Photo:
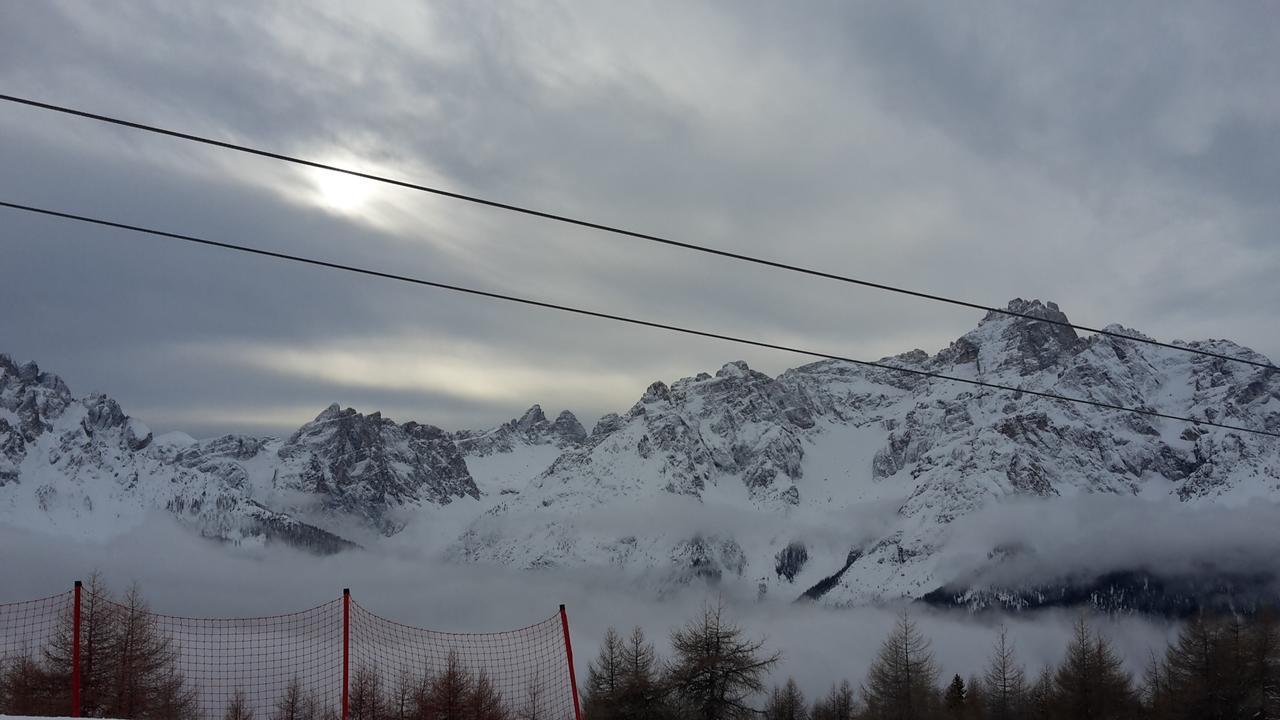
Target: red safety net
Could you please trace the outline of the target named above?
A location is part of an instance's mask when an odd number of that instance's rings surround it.
[[[236,715],[235,707],[244,711],[238,718],[297,720],[304,718],[318,720],[339,715],[342,681],[342,601],[337,599],[305,611],[275,616],[242,618],[193,618],[159,614],[107,600],[120,627],[117,634],[132,633],[137,661],[122,660],[140,666],[142,673],[154,669],[159,690],[143,689],[162,697],[141,699],[144,703],[166,702],[165,693],[177,695],[166,701],[182,710],[177,716],[217,720]],[[112,708],[85,707],[86,711],[124,718],[150,714],[140,707],[117,706]],[[180,685],[164,688],[165,681]]]
[[[0,713],[23,714],[66,715],[71,709],[69,642],[72,635],[72,616],[74,593],[68,592],[37,600],[0,604]],[[69,662],[58,663],[60,655]],[[56,667],[52,673],[48,669],[52,664]]]
[[[80,641],[74,644],[75,593],[0,606],[0,714],[63,715],[74,712],[72,698],[75,685],[80,717],[289,720],[450,720],[463,711],[471,720],[577,720],[564,615],[560,614],[516,631],[474,634],[441,632],[409,626],[379,617],[346,597],[300,612],[268,617],[223,619],[182,617],[152,613],[134,592],[118,599],[85,588],[79,599]],[[81,658],[78,678],[71,673],[74,652]]]
[[[478,720],[575,720],[575,709],[564,630],[560,614],[516,631],[475,634],[439,632],[404,625],[377,616],[353,601],[351,611],[350,700],[351,718],[380,718],[457,717],[449,708],[463,705],[476,711]]]

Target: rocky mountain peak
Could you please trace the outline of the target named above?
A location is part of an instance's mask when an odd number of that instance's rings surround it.
[[[587,436],[586,430],[571,411],[563,410],[554,421],[549,420],[539,404],[534,404],[520,416],[490,430],[473,431],[467,430],[456,432],[452,436],[464,454],[470,456],[487,456],[497,453],[509,453],[521,446],[550,444],[560,448],[567,448],[583,442]]]
[[[661,381],[655,381],[649,385],[640,401],[643,405],[658,402],[670,401],[671,395],[670,389],[667,384]]]
[[[546,425],[548,421],[544,412],[539,404],[533,404],[516,422],[516,429],[527,433],[532,431],[534,432]]]
[[[344,409],[335,402],[318,414],[314,420],[301,426],[286,442],[279,451],[280,457],[288,459],[294,452],[305,452],[316,446],[334,446],[341,452],[358,452],[378,443],[376,422],[350,408]]]
[[[118,430],[122,433],[122,440],[129,449],[136,451],[145,448],[152,440],[152,433],[143,423],[126,415],[116,401],[103,394],[94,394],[81,400],[87,411],[81,422],[81,426],[85,434],[90,437],[105,431]]]
[[[60,415],[73,401],[70,390],[60,377],[52,373],[42,372],[34,361],[20,366],[8,355],[0,354],[0,407],[16,416],[18,429],[24,437],[30,440],[52,428],[50,421]]]
[[[1068,322],[1067,318],[1056,302],[1036,299],[1027,300],[1022,298],[1014,298],[1008,302],[1005,309],[1010,312],[1063,322]],[[979,324],[1011,318],[1008,314],[991,311],[986,314]],[[1013,318],[1021,320],[1026,321],[1025,319]]]
[[[278,480],[287,487],[317,495],[324,509],[365,517],[389,535],[401,527],[389,512],[400,506],[428,502],[445,505],[460,497],[479,497],[479,491],[469,473],[461,453],[448,434],[436,427],[410,422],[402,426],[376,412],[367,415],[335,405],[330,406],[313,421],[302,426],[280,448],[277,454],[282,462]]]
[[[564,445],[579,444],[587,439],[587,431],[575,414],[568,410],[563,410],[551,425],[551,433]]]
[[[983,318],[976,329],[963,336],[940,354],[940,359],[952,364],[977,363],[979,373],[1011,370],[1022,376],[1027,376],[1057,365],[1081,350],[1084,344],[1073,328],[1056,323],[1069,323],[1068,319],[1056,303],[1016,298],[1007,303],[1006,310],[1031,317],[1018,317],[992,311]],[[1033,318],[1045,319],[1052,322],[1040,322]]]
[[[594,438],[606,436],[616,431],[622,427],[624,423],[623,418],[616,413],[607,413],[599,419],[593,428],[590,437]]]

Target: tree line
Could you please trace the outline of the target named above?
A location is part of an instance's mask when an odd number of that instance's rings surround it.
[[[585,720],[925,720],[1280,720],[1280,625],[1274,617],[1198,617],[1187,622],[1161,658],[1153,654],[1142,677],[1134,679],[1108,639],[1082,615],[1075,624],[1060,663],[1031,676],[1020,662],[1005,628],[999,630],[984,666],[965,678],[957,673],[944,683],[929,640],[908,613],[901,616],[881,645],[862,683],[839,682],[821,697],[809,703],[793,677],[765,692],[765,680],[781,659],[723,617],[723,608],[715,607],[671,634],[672,657],[664,662],[638,627],[624,638],[612,627],[604,637],[598,657],[590,663],[584,693]]]
[[[882,643],[865,677],[856,686],[846,679],[810,703],[794,678],[771,688],[767,687],[782,658],[729,619],[722,605],[711,605],[671,634],[672,657],[663,659],[638,627],[625,637],[610,627],[588,671],[582,697],[585,720],[1117,720],[1280,720],[1280,624],[1273,616],[1197,618],[1188,621],[1162,656],[1151,656],[1140,679],[1132,676],[1108,639],[1080,616],[1058,664],[1029,675],[1003,627],[996,636],[985,664],[966,677],[956,674],[944,683],[929,639],[908,614],[903,614]],[[178,647],[159,629],[136,585],[116,603],[98,575],[91,576],[82,607],[80,715],[128,720],[193,720],[201,717],[196,687],[179,672]],[[468,668],[452,653],[443,669],[385,677],[374,667],[354,667],[349,689],[351,720],[566,720],[550,716],[541,686],[535,682],[518,698],[503,697],[485,670]],[[70,705],[71,623],[65,622],[39,654],[8,658],[0,667],[0,714],[45,716],[65,714]],[[243,691],[236,690],[220,717],[224,720],[334,720],[339,715],[332,703],[308,694],[295,677],[260,719]]]

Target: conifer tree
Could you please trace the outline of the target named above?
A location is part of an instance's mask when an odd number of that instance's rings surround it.
[[[1261,710],[1261,707],[1250,707],[1250,683],[1253,674],[1250,667],[1248,648],[1248,629],[1244,621],[1240,616],[1233,614],[1216,623],[1220,647],[1220,655],[1221,675],[1223,679],[1218,710],[1223,718],[1257,718]]]
[[[1250,633],[1246,650],[1248,658],[1251,692],[1250,707],[1257,708],[1256,718],[1270,720],[1280,719],[1280,621],[1273,612],[1269,611],[1254,620]]]
[[[223,720],[254,720],[255,715],[252,709],[248,705],[246,697],[242,689],[237,688],[234,693],[231,701],[223,715]]]
[[[783,686],[774,688],[772,692],[764,713],[765,720],[809,720],[808,708],[804,698],[794,678],[789,678]]]
[[[473,681],[470,673],[462,664],[456,653],[451,650],[444,670],[432,678],[418,706],[418,717],[434,720],[468,720],[468,704],[472,697],[473,689]]]
[[[1020,716],[1026,690],[1025,670],[1017,664],[1013,644],[1009,641],[1007,627],[1001,626],[997,639],[993,647],[984,676],[986,688],[985,706],[989,720],[1014,720]]]
[[[857,705],[851,685],[846,679],[837,685],[833,685],[831,689],[826,695],[815,702],[810,715],[811,720],[852,720],[857,714]]]
[[[726,619],[722,603],[705,606],[701,615],[672,633],[674,655],[667,669],[668,684],[681,710],[691,720],[734,720],[751,717],[757,712],[749,705],[749,699],[763,690],[766,673],[781,659],[778,653],[765,654],[763,641],[748,639],[741,628]]]
[[[542,700],[543,690],[539,679],[536,675],[526,686],[524,702],[517,714],[518,720],[544,720],[544,714],[542,710]]]
[[[965,683],[959,674],[955,674],[944,695],[943,704],[947,717],[958,720],[966,716],[968,709],[968,693]]]
[[[1268,706],[1268,673],[1273,690],[1277,649],[1274,628],[1265,618],[1248,623],[1234,615],[1216,620],[1196,616],[1181,628],[1178,638],[1167,648],[1163,664],[1152,662],[1148,668],[1144,689],[1144,696],[1150,716],[1161,719],[1202,718],[1222,719],[1275,717],[1274,693]]]
[[[295,675],[291,679],[284,693],[276,699],[272,712],[268,720],[304,720],[304,699],[299,678]]]
[[[304,699],[302,720],[338,720],[340,716],[338,712],[332,708],[325,710],[320,700],[314,695],[307,695]]]
[[[80,712],[82,717],[103,716],[106,710],[105,705],[116,676],[110,666],[109,649],[118,629],[119,611],[101,573],[93,571],[82,589],[81,616],[82,620],[80,658],[81,691]],[[70,705],[69,685],[72,660],[73,636],[70,607],[44,652],[44,663],[53,695],[62,700],[62,708]]]
[[[1046,666],[1041,671],[1035,682],[1028,687],[1024,707],[1024,717],[1028,720],[1053,720],[1055,713],[1056,696],[1053,672]]]
[[[197,691],[188,687],[183,677],[172,664],[159,672],[154,685],[153,701],[146,717],[161,720],[168,720],[172,718],[197,718],[199,705]]]
[[[664,689],[658,674],[658,660],[654,646],[647,641],[641,628],[637,626],[622,645],[620,674],[617,701],[618,716],[623,720],[662,720],[669,716]]]
[[[1076,623],[1066,656],[1054,676],[1055,699],[1059,712],[1074,720],[1107,720],[1131,717],[1137,704],[1131,686],[1131,678],[1124,670],[1121,661],[1104,638],[1091,632],[1083,614]]]
[[[1144,704],[1147,717],[1153,719],[1164,718],[1168,716],[1167,706],[1170,701],[1169,685],[1164,670],[1164,664],[1156,658],[1155,650],[1152,650],[1144,670],[1144,675],[1140,690],[1140,698]]]
[[[413,704],[417,682],[412,673],[402,667],[384,701],[384,716],[389,720],[415,720]]]
[[[0,676],[0,712],[22,715],[40,716],[55,715],[65,711],[66,704],[62,695],[53,693],[52,689],[55,685],[43,667],[29,656],[10,657],[0,668],[5,671]]]
[[[1176,640],[1168,647],[1163,665],[1150,673],[1158,684],[1152,690],[1162,690],[1151,703],[1151,710],[1162,717],[1215,717],[1225,678],[1221,677],[1219,637],[1215,628],[1202,617],[1195,617],[1183,625]]]
[[[376,671],[369,667],[363,666],[357,669],[351,680],[349,688],[349,720],[383,720],[383,702],[381,678]]]
[[[476,676],[472,686],[468,703],[470,714],[469,720],[508,720],[510,714],[501,697],[486,671],[481,670]]]
[[[614,627],[608,627],[597,658],[588,665],[587,685],[583,700],[583,709],[588,720],[616,720],[619,716],[619,700],[622,689],[623,667],[623,641]]]
[[[987,707],[987,698],[988,692],[984,680],[976,675],[970,675],[966,682],[966,696],[964,717],[968,720],[988,720]]]
[[[938,669],[928,639],[923,636],[910,616],[904,612],[882,645],[869,671],[863,691],[869,717],[878,720],[920,720],[931,715],[936,706]]]
[[[410,711],[408,717],[412,720],[426,720],[430,719],[431,699],[431,689],[434,683],[435,676],[429,668],[419,676],[412,677],[410,688]]]
[[[195,693],[186,689],[183,677],[176,670],[178,652],[170,639],[162,634],[142,595],[140,587],[134,583],[119,605],[108,605],[103,614],[109,619],[101,656],[95,661],[110,684],[101,703],[104,717],[139,718],[153,716],[162,707],[169,715],[191,717],[197,714]]]

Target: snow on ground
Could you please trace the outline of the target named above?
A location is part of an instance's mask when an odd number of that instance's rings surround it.
[[[471,456],[466,459],[467,466],[471,473],[473,479],[483,494],[494,496],[518,492],[524,488],[531,479],[542,473],[561,452],[560,448],[553,444],[523,445],[508,453],[499,452],[484,456]]]

